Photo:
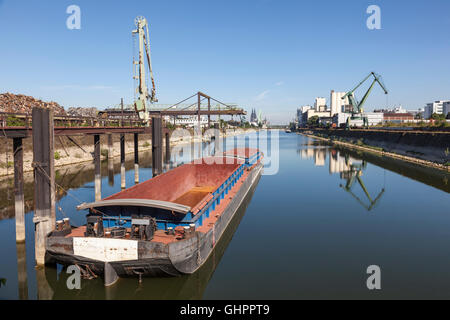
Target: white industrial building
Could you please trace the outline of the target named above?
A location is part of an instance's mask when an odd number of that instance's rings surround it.
[[[325,110],[321,111],[317,111],[316,109],[308,109],[306,113],[307,116],[306,117],[307,120],[314,116],[318,116],[320,118],[326,117],[326,118],[330,117],[330,112]]]
[[[369,126],[377,125],[383,123],[384,118],[384,114],[382,113],[371,112],[367,112],[363,114],[367,118]]]
[[[336,92],[332,89],[330,96],[330,98],[331,116],[333,116],[344,111],[342,109],[345,105],[349,105],[349,101],[347,97],[345,99],[341,99],[347,94],[344,92]]]
[[[316,116],[320,118],[328,118],[330,117],[330,113],[331,112],[327,111],[326,100],[325,98],[316,98],[315,100],[314,107],[307,105],[301,107],[297,109],[297,118],[299,127],[303,127],[307,125],[308,120],[312,117]]]
[[[323,112],[327,110],[326,101],[326,99],[322,97],[316,97],[315,99],[314,108],[316,112]]]
[[[444,112],[444,104],[445,102],[447,107],[447,103],[450,102],[450,100],[439,100],[441,101],[436,101],[432,103],[428,103],[425,107],[424,116],[425,119],[430,119],[431,115],[434,113],[439,114],[443,114]]]
[[[384,119],[384,114],[380,112],[367,112],[362,114],[362,117],[363,117],[367,118],[369,126],[373,126],[382,123]],[[352,114],[350,113],[337,113],[333,118],[333,123],[338,127],[340,127],[346,124],[348,118],[352,116]],[[350,119],[350,126],[362,127],[364,126],[364,122],[362,118],[359,119]]]

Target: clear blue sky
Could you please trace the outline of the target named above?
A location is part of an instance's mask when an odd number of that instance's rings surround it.
[[[316,96],[329,98],[330,90],[348,91],[372,70],[382,75],[389,90],[389,104],[401,104],[408,109],[416,109],[433,100],[450,99],[450,0],[413,1],[399,0],[392,1],[362,0],[328,1],[213,0],[151,1],[38,1],[0,0],[0,92],[22,93],[48,100],[54,100],[65,106],[91,106],[104,107],[118,103],[123,96],[128,104],[133,98],[131,31],[134,27],[134,17],[144,15],[150,21],[150,42],[158,97],[161,103],[174,103],[200,90],[223,101],[238,103],[247,109],[258,108],[275,124],[293,119],[297,106],[311,104]],[[71,3],[81,7],[81,30],[67,30],[66,25],[66,9]],[[371,3],[381,7],[381,30],[370,30],[366,28],[367,8]],[[368,110],[386,106],[386,98],[377,87],[368,101]],[[363,89],[356,94],[361,99]]]

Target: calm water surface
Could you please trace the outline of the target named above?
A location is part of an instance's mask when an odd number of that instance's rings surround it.
[[[12,195],[4,181],[1,187],[0,205],[3,209],[0,224],[0,278],[5,279],[0,286],[0,299],[238,299],[295,299],[328,298],[335,299],[358,298],[450,298],[450,175],[445,173],[369,154],[336,148],[300,135],[280,133],[280,165],[278,174],[262,177],[254,192],[248,196],[211,256],[196,274],[175,278],[146,278],[140,285],[136,279],[121,279],[114,287],[105,289],[101,279],[82,280],[82,290],[68,290],[65,284],[67,276],[61,267],[36,270],[34,266],[34,241],[32,211],[26,214],[27,240],[25,245],[16,245],[15,240]],[[94,201],[93,178],[93,165],[58,168],[57,181],[69,191],[58,194],[58,219],[68,215],[75,226],[84,223],[84,214],[73,209],[81,201]],[[119,164],[115,163],[114,171],[108,172],[106,162],[102,168],[102,195],[107,196],[120,190]],[[369,291],[366,286],[367,275],[366,270],[369,265],[378,265],[381,269],[381,291]],[[151,178],[151,155],[145,152],[141,157],[140,181]],[[133,160],[127,162],[127,187],[134,184]],[[32,197],[32,183],[26,185],[25,197]],[[182,158],[186,156],[175,151],[171,159]]]

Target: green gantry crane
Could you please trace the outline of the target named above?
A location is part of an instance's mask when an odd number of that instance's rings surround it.
[[[351,119],[363,119],[364,126],[367,127],[368,123],[367,117],[362,117],[363,110],[363,106],[367,99],[375,84],[378,83],[384,91],[385,94],[389,94],[382,80],[381,76],[375,73],[376,72],[371,72],[368,76],[363,79],[355,88],[342,97],[342,99],[348,98],[349,102],[352,107],[352,114]],[[354,93],[364,82],[368,80],[372,75],[374,79],[373,79],[372,83],[360,102],[358,102],[354,94]],[[351,117],[347,118],[347,123],[346,128],[348,129],[350,126],[350,118]]]

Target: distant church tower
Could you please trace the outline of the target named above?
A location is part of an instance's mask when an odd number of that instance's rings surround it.
[[[253,109],[252,110],[250,118],[250,123],[257,123],[258,119],[257,118],[256,111],[257,110]]]

